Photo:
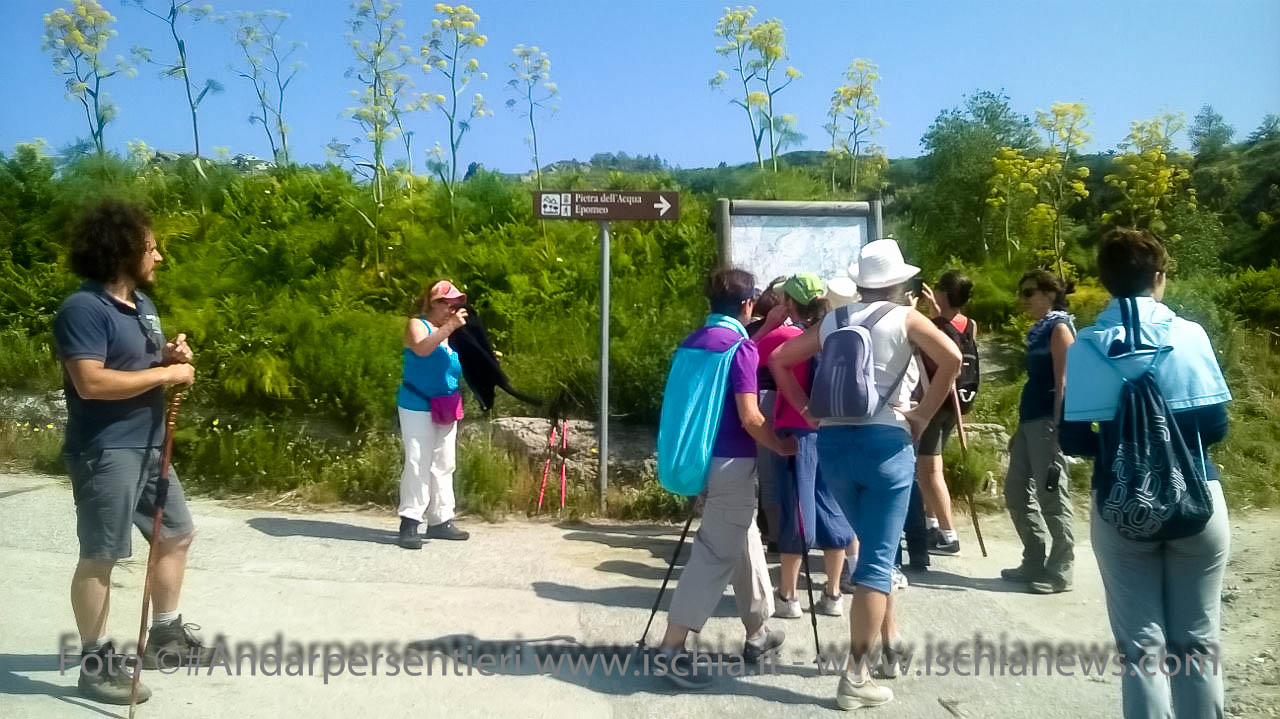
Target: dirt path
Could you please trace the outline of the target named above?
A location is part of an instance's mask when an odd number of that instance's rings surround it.
[[[355,510],[297,513],[198,499],[192,503],[200,532],[181,601],[186,620],[202,623],[208,638],[224,632],[230,642],[323,644],[472,647],[473,656],[450,666],[448,676],[389,676],[385,664],[378,676],[322,676],[322,666],[305,676],[249,676],[247,663],[237,676],[221,668],[199,674],[145,675],[156,694],[138,716],[166,717],[291,716],[302,710],[314,717],[419,713],[465,717],[519,716],[708,717],[730,713],[764,717],[835,716],[835,677],[816,675],[809,618],[776,621],[789,635],[780,658],[768,673],[721,677],[711,690],[695,696],[675,693],[634,665],[605,674],[606,659],[636,657],[626,649],[638,639],[680,528],[603,523],[558,525],[547,522],[465,523],[475,534],[467,543],[430,542],[420,553],[394,547],[395,518],[387,513]],[[977,640],[1016,649],[1017,643],[1104,645],[1110,639],[1097,571],[1087,544],[1078,547],[1076,591],[1047,598],[1018,593],[995,577],[1019,555],[1006,520],[992,515],[983,524],[991,557],[981,558],[967,522],[961,525],[962,556],[937,559],[935,569],[914,582],[899,601],[902,629],[918,649],[911,668],[891,684],[898,696],[890,713],[897,717],[1025,717],[1076,719],[1118,716],[1120,686],[1114,676],[1056,676],[1014,674],[1015,662],[962,662],[964,677],[935,660],[921,666],[926,642],[938,651]],[[75,694],[76,672],[59,672],[59,637],[75,631],[65,596],[76,548],[69,487],[60,477],[0,473],[0,568],[0,717],[124,717],[125,710],[87,703]],[[1235,547],[1224,610],[1229,708],[1233,717],[1273,717],[1277,702],[1277,553],[1274,543],[1277,512],[1233,518]],[[143,566],[137,555],[117,569],[110,635],[124,640],[135,636]],[[707,650],[739,651],[742,631],[727,595],[699,640]],[[819,617],[824,650],[835,656],[847,638],[846,619]],[[525,657],[523,665],[486,668],[476,656],[484,652]],[[584,665],[541,671],[538,662],[567,659]],[[650,636],[656,638],[666,624],[661,613]]]

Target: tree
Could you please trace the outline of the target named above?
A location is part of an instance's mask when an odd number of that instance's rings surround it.
[[[1037,110],[1037,123],[1045,133],[1047,147],[1044,178],[1048,191],[1047,211],[1051,212],[1053,250],[1059,276],[1065,277],[1062,259],[1064,244],[1062,215],[1070,205],[1087,197],[1089,193],[1082,181],[1088,176],[1088,167],[1066,168],[1077,150],[1090,140],[1090,136],[1085,129],[1088,125],[1087,108],[1083,103],[1056,102],[1052,105],[1049,111]]]
[[[1194,118],[1192,126],[1188,132],[1193,152],[1200,161],[1211,159],[1221,153],[1224,148],[1230,143],[1235,131],[1209,104],[1204,104]]]
[[[209,16],[213,10],[212,5],[192,6],[193,0],[169,0],[167,13],[162,14],[149,8],[146,0],[131,0],[135,6],[167,25],[178,55],[172,63],[158,63],[152,60],[152,50],[142,47],[134,47],[133,52],[141,61],[155,64],[163,68],[161,77],[181,78],[184,84],[192,123],[195,156],[198,161],[201,156],[198,117],[198,108],[208,94],[222,92],[223,86],[212,78],[206,79],[201,89],[196,93],[191,81],[186,42],[179,33],[178,27],[180,18],[189,17],[192,23],[197,23]]]
[[[1186,201],[1195,209],[1195,193],[1186,189],[1191,176],[1186,166],[1190,164],[1190,158],[1176,151],[1173,145],[1173,136],[1185,126],[1185,119],[1181,113],[1165,113],[1149,120],[1133,122],[1127,140],[1119,146],[1127,151],[1116,158],[1118,171],[1105,177],[1104,182],[1120,191],[1123,201],[1118,211],[1103,213],[1103,222],[1113,222],[1123,218],[1134,228],[1148,228],[1158,233],[1166,232],[1165,214],[1181,201]]]
[[[923,238],[922,252],[970,261],[983,261],[988,251],[985,219],[987,215],[988,182],[994,170],[992,159],[1003,146],[1025,151],[1036,147],[1037,139],[1030,119],[1011,110],[1006,94],[984,90],[965,97],[962,106],[940,112],[921,140],[925,153],[919,163],[921,185],[913,200],[910,220],[914,236]]]
[[[527,47],[520,43],[512,50],[516,60],[507,65],[514,75],[506,86],[519,97],[506,100],[506,106],[514,111],[520,112],[529,119],[530,133],[526,140],[532,148],[536,181],[539,190],[544,189],[542,185],[535,118],[536,110],[543,109],[553,112],[557,109],[546,104],[558,96],[558,86],[551,80],[549,56],[537,46]]]
[[[858,185],[858,164],[863,142],[886,125],[883,119],[874,114],[880,103],[874,86],[880,79],[877,65],[865,59],[854,59],[844,74],[846,83],[837,88],[833,97],[833,110],[839,109],[834,121],[838,124],[846,121],[843,132],[843,148],[848,157],[850,165],[850,188],[856,192]]]
[[[1259,126],[1249,136],[1247,140],[1249,144],[1255,144],[1275,137],[1280,136],[1280,115],[1268,113],[1263,119]]]
[[[438,2],[434,9],[440,17],[433,19],[431,32],[423,37],[425,42],[420,51],[424,73],[437,69],[448,81],[448,95],[436,94],[428,97],[446,116],[449,132],[449,147],[446,153],[437,142],[432,151],[432,159],[427,163],[446,186],[450,198],[451,212],[457,177],[458,150],[474,119],[492,115],[481,93],[475,93],[468,107],[459,109],[459,99],[474,76],[487,81],[487,74],[480,71],[478,59],[467,57],[472,51],[485,45],[488,37],[474,30],[481,17],[466,5],[451,6]]]
[[[748,115],[758,165],[762,170],[764,165],[761,147],[767,132],[772,167],[777,172],[777,156],[782,149],[803,139],[798,131],[794,114],[779,113],[774,107],[775,97],[801,75],[794,67],[788,66],[779,73],[778,64],[786,58],[785,41],[785,28],[780,20],[774,19],[750,25],[756,11],[754,7],[726,9],[714,32],[726,42],[715,49],[718,54],[731,58],[734,72],[742,83],[742,96],[731,99],[731,104],[741,107]],[[709,82],[713,88],[721,88],[730,76],[721,69]]]
[[[287,49],[280,37],[280,29],[290,16],[284,12],[269,10],[261,12],[238,12],[235,16],[234,40],[244,55],[246,66],[236,70],[239,76],[249,81],[253,86],[258,103],[258,112],[249,115],[249,122],[261,124],[266,134],[276,165],[289,163],[287,139],[289,128],[283,119],[284,93],[302,66],[300,62],[289,63],[289,59],[303,44],[299,42],[287,42]]]
[[[108,68],[103,59],[109,39],[118,33],[111,27],[116,19],[95,0],[73,0],[71,11],[59,8],[44,16],[45,32],[41,48],[51,54],[55,72],[64,76],[68,99],[78,100],[84,108],[91,138],[100,156],[105,150],[103,136],[104,127],[116,117],[117,109],[102,90],[102,81],[121,73],[133,74],[133,69],[118,55],[112,68]]]

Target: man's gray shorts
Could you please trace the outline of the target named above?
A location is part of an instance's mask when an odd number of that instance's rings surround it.
[[[131,530],[135,524],[149,541],[154,521],[156,492],[160,468],[160,449],[109,449],[69,456],[68,461],[77,515],[77,531],[82,559],[113,561],[131,556]],[[177,474],[170,467],[170,480],[162,518],[161,539],[166,540],[187,536],[195,530]]]

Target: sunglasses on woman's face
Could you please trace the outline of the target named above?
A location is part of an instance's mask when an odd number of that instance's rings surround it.
[[[1038,288],[1034,287],[1024,287],[1021,291],[1021,297],[1024,299],[1029,299],[1035,295],[1038,291]]]

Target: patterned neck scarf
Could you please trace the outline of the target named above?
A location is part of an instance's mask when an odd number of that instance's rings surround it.
[[[1044,334],[1052,329],[1058,323],[1065,322],[1071,330],[1073,335],[1075,334],[1074,317],[1063,310],[1051,310],[1031,327],[1027,335],[1027,347],[1030,351],[1042,338]]]

